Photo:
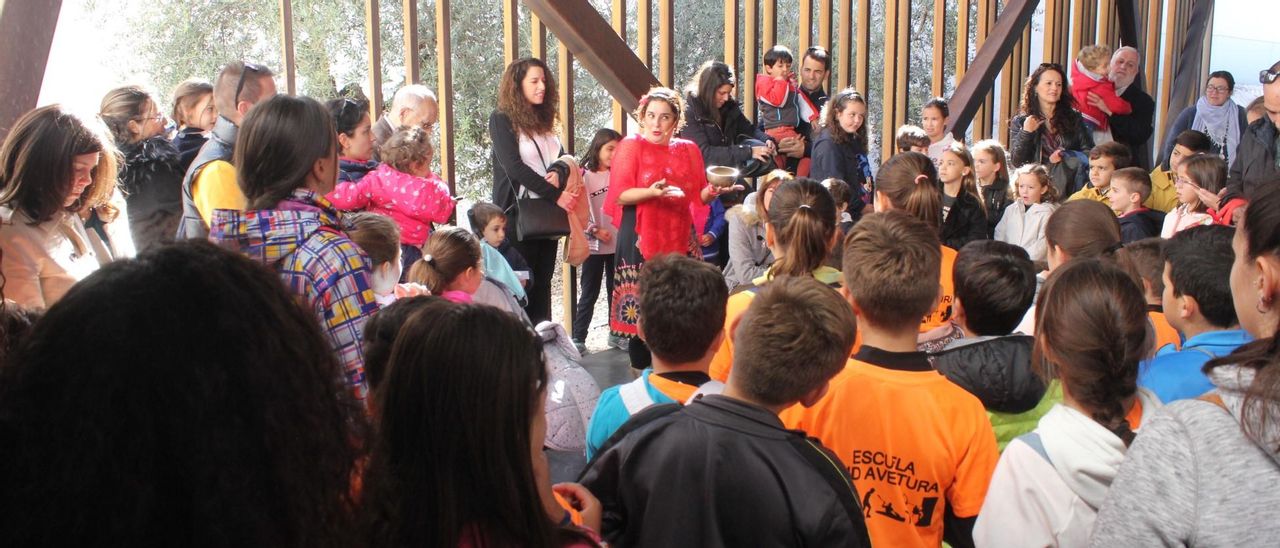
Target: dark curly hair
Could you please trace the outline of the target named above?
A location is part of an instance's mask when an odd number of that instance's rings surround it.
[[[1073,134],[1079,127],[1075,101],[1071,93],[1066,74],[1062,67],[1055,63],[1044,63],[1039,66],[1027,79],[1024,85],[1020,105],[1020,113],[1025,115],[1038,117],[1041,121],[1046,121],[1043,113],[1040,108],[1039,99],[1035,89],[1046,72],[1052,71],[1058,73],[1062,80],[1062,90],[1059,100],[1056,104],[1052,118],[1047,121],[1054,131],[1060,134]]]
[[[350,546],[354,532],[352,473],[362,452],[364,414],[340,381],[340,367],[313,316],[299,306],[274,273],[244,257],[202,241],[192,240],[150,251],[136,259],[111,263],[74,286],[39,322],[0,379],[0,482],[0,528],[13,546],[103,546],[166,545],[235,546]]]
[[[535,58],[522,58],[509,64],[502,75],[498,90],[498,111],[506,115],[517,135],[522,134],[528,136],[549,133],[555,131],[558,123],[558,94],[554,76],[543,60]],[[536,67],[543,71],[546,85],[543,104],[531,105],[523,94],[522,83],[529,70]]]

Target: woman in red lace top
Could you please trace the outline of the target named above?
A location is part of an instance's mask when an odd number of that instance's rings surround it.
[[[644,261],[665,253],[698,254],[699,248],[695,240],[695,227],[704,227],[708,213],[707,204],[724,190],[707,184],[701,152],[694,142],[672,137],[683,124],[683,103],[678,93],[666,88],[654,88],[642,98],[634,115],[640,123],[640,132],[622,139],[613,159],[609,193],[604,208],[618,228],[614,296],[611,312],[611,331],[616,335],[633,338],[628,344],[633,367],[642,368],[649,366],[648,350],[637,338],[636,321],[639,317],[637,276]]]

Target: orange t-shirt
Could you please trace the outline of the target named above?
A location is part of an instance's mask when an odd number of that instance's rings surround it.
[[[922,319],[919,330],[920,333],[925,333],[942,325],[951,320],[953,316],[953,307],[955,296],[953,273],[954,265],[957,255],[956,251],[946,246],[941,246],[941,261],[939,282],[941,286],[941,292],[937,308]]]
[[[726,383],[732,366],[734,353],[733,330],[736,321],[746,312],[754,298],[757,289],[771,279],[771,275],[767,274],[752,281],[753,288],[738,291],[730,296],[726,305],[726,313],[723,338],[720,346],[712,360],[709,367],[709,374],[712,379]],[[837,286],[842,282],[841,273],[836,269],[823,266],[813,272],[814,278],[830,286]]]
[[[686,384],[678,381],[665,378],[656,373],[652,373],[648,378],[648,383],[660,392],[678,402],[683,403],[690,400],[700,387],[699,385]]]
[[[827,395],[811,408],[794,406],[780,414],[784,424],[818,438],[842,460],[855,484],[873,546],[936,548],[942,544],[943,520],[948,504],[956,517],[974,517],[980,512],[999,455],[993,431],[981,401],[930,368],[924,352],[897,353],[864,346],[832,381]]]
[[[1148,314],[1150,322],[1154,330],[1156,340],[1154,349],[1158,350],[1171,343],[1175,349],[1180,349],[1181,343],[1181,339],[1176,329],[1171,326],[1163,312],[1158,310],[1150,310]]]

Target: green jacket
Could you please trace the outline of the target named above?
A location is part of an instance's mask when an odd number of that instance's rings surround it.
[[[1063,394],[1061,385],[1058,380],[1053,380],[1049,385],[1042,399],[1034,408],[1026,412],[1013,414],[988,411],[988,416],[996,435],[998,448],[1001,452],[1010,441],[1019,436],[1030,432],[1036,428],[1040,419],[1053,405],[1062,401]]]

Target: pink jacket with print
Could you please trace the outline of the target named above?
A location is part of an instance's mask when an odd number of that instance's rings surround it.
[[[382,164],[359,181],[341,183],[325,198],[337,208],[344,211],[363,210],[388,216],[396,222],[401,232],[401,243],[417,246],[424,244],[431,231],[431,223],[446,223],[454,211],[455,201],[446,185],[435,173],[425,177],[418,177],[401,172],[386,164]]]

